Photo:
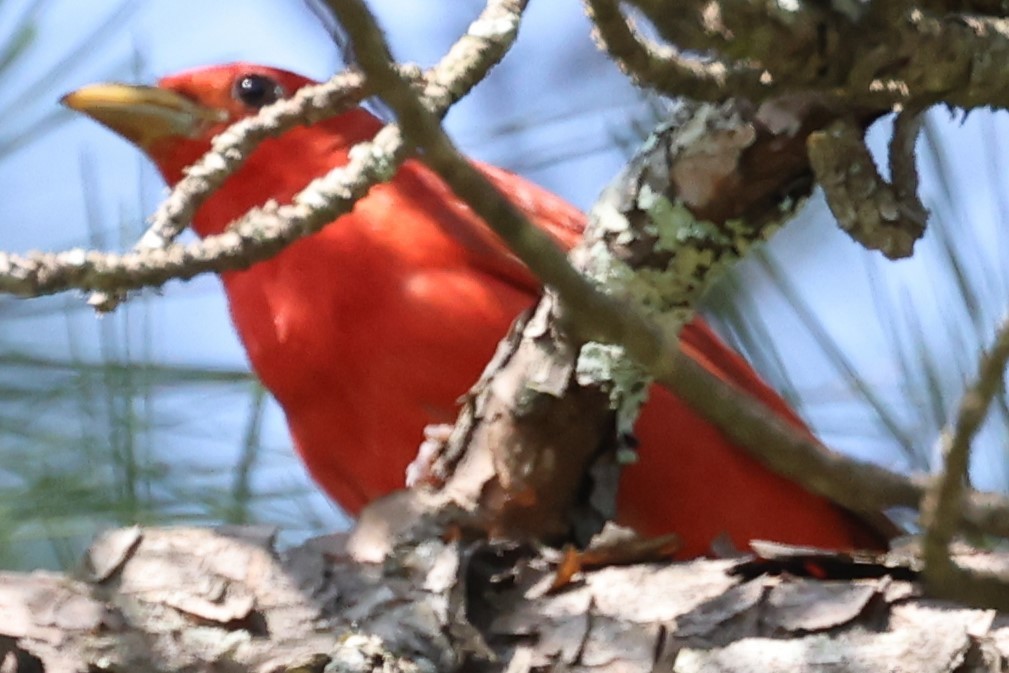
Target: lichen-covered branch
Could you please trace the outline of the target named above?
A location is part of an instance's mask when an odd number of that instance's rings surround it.
[[[769,84],[822,88],[838,85],[850,71],[860,44],[855,21],[822,3],[802,1],[791,3],[764,3],[745,0],[718,0],[711,2],[699,0],[671,3],[667,0],[632,0],[633,4],[649,19],[667,41],[681,49],[719,58],[731,64],[747,65],[762,73]]]
[[[504,239],[552,291],[520,333],[526,339],[513,341],[506,372],[489,370],[498,382],[483,381],[444,461],[466,460],[445,490],[476,510],[495,532],[522,536],[561,534],[576,523],[567,519],[588,467],[604,446],[630,434],[651,375],[674,377],[679,329],[691,317],[693,306],[712,278],[788,219],[810,181],[796,179],[808,171],[803,160],[801,133],[774,133],[745,105],[685,105],[593,209],[593,222],[572,258],[587,278],[610,294],[604,297],[572,269],[544,234],[536,229],[459,154],[393,67],[389,50],[367,8],[356,0],[348,0],[335,9],[355,43],[361,66],[375,90],[395,112],[412,142],[425,149],[424,158]],[[759,162],[764,192],[751,190],[747,152],[767,152],[770,146],[777,161]],[[808,101],[793,101],[794,124],[808,127],[822,112]],[[724,190],[725,184],[746,185],[731,195]],[[778,124],[786,110],[778,106],[771,115]],[[483,465],[483,476],[471,473],[473,464]],[[607,342],[580,346],[585,338]],[[611,506],[601,505],[601,514],[612,515]],[[493,456],[482,462],[476,456],[488,452]],[[565,327],[543,329],[552,321]]]
[[[919,122],[903,119],[896,126],[891,148],[891,166],[899,170],[893,176],[898,182],[888,183],[880,174],[864,139],[864,125],[850,118],[840,118],[825,128],[810,134],[807,142],[811,166],[824,192],[827,202],[841,229],[867,249],[878,250],[892,260],[911,256],[915,244],[925,232],[927,214],[917,195],[917,174],[914,167],[914,146]]]
[[[692,52],[694,63],[721,63],[727,72],[743,69],[759,72],[764,91],[750,86],[743,94],[755,100],[780,94],[783,89],[817,91],[849,109],[866,108],[888,110],[899,104],[924,108],[939,101],[967,109],[986,106],[1009,107],[1009,83],[1001,66],[1009,59],[1009,20],[996,11],[987,15],[970,6],[939,7],[910,3],[817,2],[757,3],[746,0],[683,1],[657,0],[628,0],[623,4],[636,6],[653,23],[675,53]],[[644,58],[641,45],[634,46],[625,35],[607,43],[645,86],[684,77],[683,62],[672,58],[664,67],[654,58]],[[604,36],[626,31],[615,22],[613,9],[603,13],[597,27]],[[595,7],[614,7],[608,0],[592,0]],[[704,82],[694,77],[693,87]]]
[[[927,223],[928,213],[918,193],[920,184],[917,162],[916,145],[924,119],[925,111],[918,109],[903,109],[895,115],[893,132],[888,148],[888,162],[893,190],[898,204],[909,227],[918,226],[923,232]]]
[[[592,519],[572,501],[590,464],[601,455],[620,454],[618,442],[629,434],[651,376],[658,377],[678,393],[714,389],[730,395],[682,395],[704,415],[717,420],[741,445],[753,449],[772,466],[814,490],[862,511],[895,504],[916,505],[921,492],[911,481],[882,469],[872,480],[858,478],[879,468],[851,463],[791,430],[769,423],[759,409],[741,417],[731,391],[677,353],[676,336],[709,281],[787,219],[811,183],[803,135],[822,121],[823,110],[812,100],[791,99],[754,111],[749,105],[686,105],[652,139],[593,209],[593,223],[571,258],[588,277],[630,309],[605,315],[605,329],[569,305],[565,290],[548,293],[527,323],[520,324],[489,367],[432,471],[449,479],[444,490],[483,514],[494,531],[516,534],[557,534],[573,524],[567,515]],[[597,497],[591,508],[596,518],[612,515],[612,505]],[[547,255],[538,260],[519,250],[533,269],[557,266]],[[476,208],[490,196],[483,194],[476,200],[463,183],[453,185]],[[414,141],[430,148],[429,128],[424,127]],[[619,346],[581,343],[585,333]],[[789,441],[796,451],[777,452],[779,441]],[[645,314],[616,324],[636,308]],[[852,480],[867,488],[851,488]],[[804,459],[804,450],[818,455]]]

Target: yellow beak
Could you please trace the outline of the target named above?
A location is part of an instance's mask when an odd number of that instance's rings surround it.
[[[154,141],[167,137],[195,137],[201,134],[207,126],[228,120],[227,111],[204,106],[176,92],[155,87],[110,83],[85,86],[64,96],[60,101],[66,106],[89,116],[143,149],[148,149]]]

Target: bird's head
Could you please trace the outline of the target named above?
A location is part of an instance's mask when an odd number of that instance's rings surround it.
[[[154,86],[108,83],[85,86],[64,96],[62,101],[66,106],[86,114],[136,145],[153,160],[170,184],[180,179],[184,168],[197,160],[209,149],[211,138],[232,123],[255,114],[263,107],[289,95],[313,81],[300,75],[275,68],[245,63],[200,68],[165,77]]]
[[[172,186],[182,178],[185,169],[209,151],[213,137],[233,123],[256,114],[263,107],[288,96],[314,80],[284,70],[246,63],[236,63],[195,69],[162,78],[154,87],[112,83],[84,86],[61,99],[66,106],[86,114],[139,147],[156,164],[165,180]],[[286,204],[309,180],[345,163],[351,146],[372,137],[382,123],[363,108],[355,108],[309,127],[298,127],[261,143],[239,170],[203,204],[192,223],[200,235],[219,233],[231,221],[270,198]]]

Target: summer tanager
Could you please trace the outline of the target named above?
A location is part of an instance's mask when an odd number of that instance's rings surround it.
[[[515,316],[533,303],[540,289],[535,279],[494,237],[484,223],[418,160],[408,160],[390,182],[375,187],[346,215],[249,270],[221,273],[234,324],[257,374],[283,407],[298,452],[317,483],[346,510],[355,514],[368,502],[404,485],[404,470],[414,457],[425,425],[453,421],[458,398],[472,385]],[[683,539],[682,556],[705,555],[716,538],[727,536],[741,549],[754,537],[837,549],[880,545],[882,538],[846,511],[765,468],[666,390],[655,387],[637,425],[640,459],[623,473],[618,500],[618,520],[648,534],[675,532]],[[156,88],[104,83],[70,93],[63,102],[95,119],[143,149],[171,185],[210,148],[210,139],[230,124],[312,82],[291,72],[244,63],[197,69],[161,79]],[[222,232],[230,222],[269,199],[285,204],[313,178],[346,163],[351,146],[372,137],[383,123],[364,109],[357,109],[265,141],[198,211],[191,225],[201,237]],[[803,424],[781,399],[699,319],[682,330],[682,349],[711,371],[763,401],[769,409],[799,427]],[[577,241],[585,224],[585,215],[558,197],[502,169],[478,163],[484,174],[532,220],[568,248]]]

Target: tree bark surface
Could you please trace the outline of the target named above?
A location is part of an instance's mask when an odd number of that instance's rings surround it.
[[[549,592],[555,569],[550,555],[517,546],[430,539],[398,550],[381,564],[356,562],[348,551],[345,535],[320,538],[278,553],[271,529],[128,529],[109,532],[93,544],[78,572],[68,575],[44,572],[0,574],[0,670],[7,672],[131,671],[434,671],[479,670],[521,673],[533,670],[604,671],[909,671],[929,673],[1004,670],[1009,657],[1008,615],[925,598],[907,569],[872,579],[818,580],[786,574],[748,576],[738,559],[612,566],[586,573],[559,591]],[[1005,556],[974,556],[974,563],[1007,565]]]

